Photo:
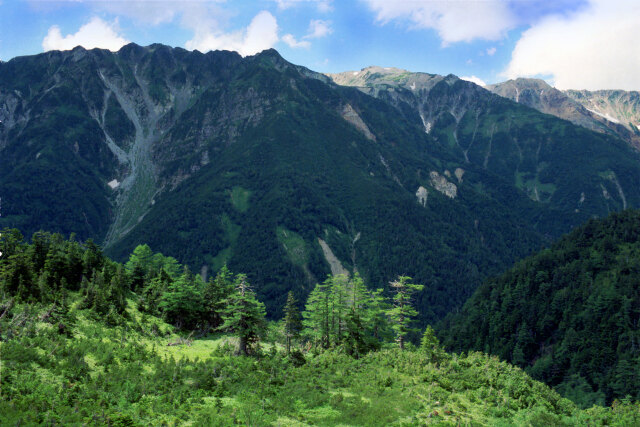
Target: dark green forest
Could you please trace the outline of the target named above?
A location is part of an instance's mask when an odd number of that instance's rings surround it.
[[[614,399],[628,397],[634,400],[640,399],[640,224],[640,211],[628,210],[599,220],[591,220],[564,237],[549,248],[519,262],[509,271],[484,283],[459,312],[445,319],[440,335],[446,346],[455,351],[479,350],[492,354],[521,367],[534,378],[546,383],[583,406],[608,403]]]

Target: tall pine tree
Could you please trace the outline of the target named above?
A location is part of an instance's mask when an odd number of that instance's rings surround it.
[[[331,283],[329,278],[323,283],[317,284],[311,293],[309,294],[303,315],[304,335],[316,346],[328,348],[330,343],[330,317]]]
[[[409,326],[412,317],[416,316],[417,312],[412,303],[412,298],[413,294],[422,290],[424,285],[410,283],[412,277],[404,276],[399,276],[397,280],[390,282],[390,285],[396,292],[393,298],[393,307],[387,313],[391,321],[396,337],[396,341],[401,349],[403,349],[407,334],[411,330]]]
[[[290,352],[292,341],[300,336],[300,331],[302,327],[301,318],[297,303],[292,291],[289,291],[284,309],[284,331],[286,343],[286,351],[288,355]]]
[[[237,274],[235,282],[235,290],[225,301],[225,307],[222,314],[223,323],[219,329],[224,331],[231,332],[238,336],[239,340],[238,354],[249,355],[252,345],[257,342],[265,327],[265,309],[264,304],[257,300],[255,294],[251,288],[244,274]]]

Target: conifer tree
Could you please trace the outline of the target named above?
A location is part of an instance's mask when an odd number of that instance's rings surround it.
[[[423,336],[421,340],[421,344],[420,349],[427,357],[431,361],[437,363],[442,359],[445,354],[444,350],[442,348],[433,328],[429,324],[425,330]]]
[[[284,330],[286,342],[286,351],[288,355],[290,352],[291,344],[293,340],[299,337],[302,324],[299,310],[297,306],[297,302],[292,291],[289,291],[284,309]]]
[[[413,294],[423,289],[423,285],[414,284],[410,283],[412,277],[404,276],[399,276],[396,281],[390,282],[391,287],[395,289],[396,294],[393,298],[393,307],[387,313],[391,321],[396,337],[396,341],[401,349],[404,349],[404,343],[407,335],[410,330],[409,325],[412,317],[417,315],[417,310],[413,307],[411,299]]]
[[[199,276],[194,276],[186,266],[181,277],[169,284],[167,291],[163,293],[159,306],[168,322],[172,323],[180,328],[195,328],[201,318],[203,310],[203,304]]]
[[[310,339],[314,345],[319,345],[325,348],[329,348],[330,338],[330,301],[331,297],[330,286],[330,281],[328,278],[325,282],[317,284],[308,297],[303,314],[304,335]]]
[[[265,326],[265,309],[264,304],[257,300],[244,274],[237,274],[235,282],[235,290],[225,301],[225,307],[222,313],[223,324],[218,328],[224,331],[231,332],[238,336],[239,340],[238,354],[249,355],[250,347],[257,341]]]
[[[337,345],[345,338],[348,309],[349,305],[349,281],[346,275],[328,276],[327,282],[329,282],[330,298],[330,338],[333,337],[333,343]]]
[[[162,299],[163,294],[167,291],[169,286],[173,282],[167,271],[161,270],[157,276],[147,282],[141,293],[139,306],[141,310],[150,314],[159,315],[159,305]]]
[[[138,267],[147,274],[152,267],[153,257],[153,253],[150,247],[146,244],[142,244],[137,246],[131,254],[129,259],[125,265],[128,272],[132,273],[136,267]]]
[[[225,263],[214,279],[209,279],[204,288],[203,293],[205,312],[205,316],[210,328],[215,329],[219,327],[223,322],[222,317],[222,312],[224,308],[225,301],[234,290],[233,275],[229,270]]]
[[[382,341],[391,340],[392,332],[390,329],[387,313],[390,307],[388,300],[383,294],[384,290],[380,288],[370,292],[366,308],[362,317],[363,321],[368,327],[373,338],[378,341]]]

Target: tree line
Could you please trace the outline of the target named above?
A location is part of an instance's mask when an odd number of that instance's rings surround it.
[[[71,291],[81,295],[80,308],[88,308],[109,324],[118,325],[128,317],[127,306],[129,298],[134,301],[141,312],[160,317],[182,330],[202,333],[231,332],[238,337],[238,353],[248,355],[255,351],[260,340],[268,331],[264,304],[259,301],[245,274],[233,274],[225,265],[207,282],[174,259],[152,251],[148,245],[138,245],[124,265],[110,260],[92,240],[78,242],[73,235],[67,241],[59,234],[35,232],[29,244],[17,229],[4,229],[0,235],[0,297],[10,305],[16,302],[31,302],[51,305],[52,321],[57,322],[60,332],[69,334],[74,322],[67,295]],[[417,314],[411,297],[422,289],[422,285],[414,284],[409,276],[400,276],[389,284],[394,296],[387,297],[383,289],[369,290],[356,272],[350,277],[344,275],[330,276],[310,293],[302,311],[292,292],[288,296],[281,321],[273,328],[282,339],[288,355],[304,347],[308,350],[339,349],[355,357],[380,348],[385,343],[395,341],[401,349],[405,347],[413,319]],[[436,340],[431,330],[430,341]]]

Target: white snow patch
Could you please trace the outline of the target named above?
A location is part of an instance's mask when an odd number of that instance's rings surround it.
[[[353,73],[354,77],[355,76],[359,74],[359,73],[360,72],[356,71],[354,72]]]
[[[41,152],[39,152],[37,153],[35,158],[37,159],[35,160],[39,159],[40,155],[41,157]]]
[[[587,108],[587,110],[597,115],[602,117],[611,122],[618,124],[620,123],[620,121],[612,117],[607,114],[599,112],[598,111]]]
[[[114,179],[107,183],[107,185],[112,189],[116,189],[120,184],[120,182],[116,179]]]
[[[416,90],[416,86],[415,82],[412,82],[410,86],[411,90]]]

